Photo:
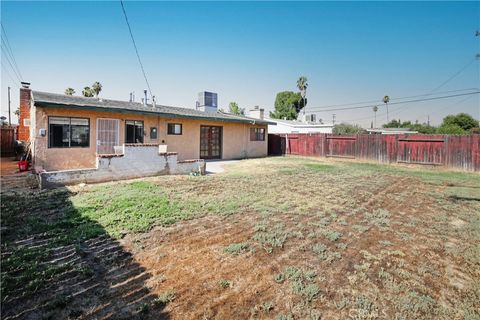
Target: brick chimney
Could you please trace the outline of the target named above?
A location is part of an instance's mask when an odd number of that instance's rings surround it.
[[[22,86],[20,89],[19,120],[18,133],[18,140],[24,141],[28,141],[30,137],[30,118],[31,98],[31,94],[30,83],[25,82],[21,82]]]

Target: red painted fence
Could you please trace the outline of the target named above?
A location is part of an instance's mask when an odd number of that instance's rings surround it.
[[[453,135],[425,135],[421,134],[395,135],[362,134],[352,135],[312,134],[269,134],[268,146],[270,155],[289,154],[307,156],[332,157],[372,160],[384,163],[399,163],[435,165],[461,169],[465,171],[480,171],[480,135],[457,136]]]

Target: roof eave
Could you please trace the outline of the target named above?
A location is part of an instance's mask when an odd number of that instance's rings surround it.
[[[40,107],[59,107],[73,109],[84,110],[88,110],[110,112],[114,112],[128,114],[140,114],[162,116],[169,118],[181,118],[197,120],[215,121],[222,122],[228,122],[243,123],[265,125],[271,124],[269,122],[261,120],[251,119],[235,119],[233,118],[229,119],[213,117],[190,115],[181,115],[179,114],[156,111],[125,109],[105,107],[90,106],[80,105],[62,104],[50,102],[42,101],[34,101],[34,105]]]

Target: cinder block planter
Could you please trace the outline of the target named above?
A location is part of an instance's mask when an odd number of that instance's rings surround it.
[[[53,188],[66,185],[70,185],[82,183],[94,183],[145,177],[163,175],[199,173],[205,175],[205,161],[200,159],[191,160],[177,161],[177,152],[165,152],[167,146],[163,145],[141,144],[124,144],[123,146],[115,147],[115,154],[101,155],[97,155],[96,168],[86,169],[54,171],[40,173],[40,188]]]

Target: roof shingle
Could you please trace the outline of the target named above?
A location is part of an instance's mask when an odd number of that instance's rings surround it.
[[[141,103],[106,99],[102,98],[95,98],[74,96],[36,91],[32,91],[32,94],[35,106],[48,107],[62,107],[76,109],[86,109],[102,111],[132,113],[152,114],[175,118],[186,118],[202,120],[248,123],[255,124],[269,124],[269,121],[219,112],[206,112],[188,108],[177,107],[158,105],[154,107],[150,104],[145,106]]]

